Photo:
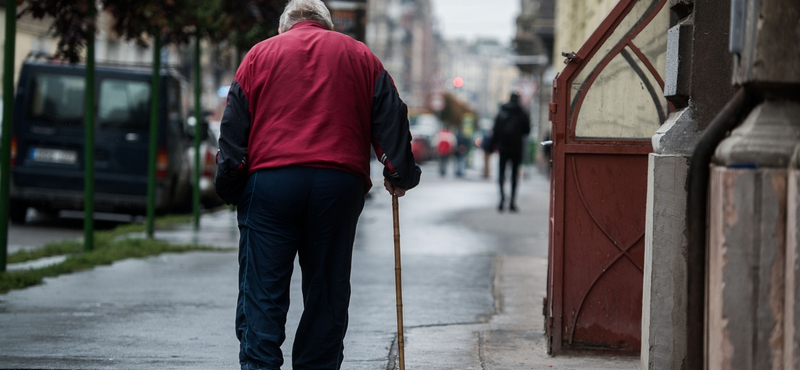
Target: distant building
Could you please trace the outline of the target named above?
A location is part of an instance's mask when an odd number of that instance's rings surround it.
[[[434,29],[434,22],[430,0],[369,0],[367,14],[366,43],[377,57],[383,62],[384,66],[393,78],[400,95],[412,110],[421,110],[428,109],[432,90],[438,85],[437,74],[438,67],[436,55],[439,38]]]
[[[517,29],[514,41],[514,49],[518,56],[552,55],[555,41],[555,0],[521,0],[521,11],[517,19]],[[528,74],[535,74],[550,62],[542,62],[528,58],[520,58],[517,64],[522,72]]]
[[[519,78],[519,70],[509,62],[513,52],[510,48],[493,39],[480,39],[469,42],[463,39],[447,41],[443,50],[442,75],[444,79],[444,89],[458,99],[467,103],[474,108],[480,118],[491,119],[497,114],[499,105],[507,101],[515,81]],[[453,80],[459,76],[464,83],[457,87]]]
[[[49,55],[55,52],[57,43],[56,40],[48,36],[48,31],[52,21],[47,19],[37,20],[29,16],[25,16],[17,19],[17,35],[15,43],[15,81],[17,80],[21,64],[26,57],[32,54],[36,54]],[[0,9],[0,38],[0,42],[5,48],[5,19],[6,21],[5,2]],[[4,61],[4,55],[0,55],[0,61]]]
[[[531,136],[535,142],[543,141],[549,136],[550,128],[547,105],[551,98],[553,74],[553,61],[561,61],[560,57],[553,58],[555,38],[555,0],[521,0],[521,11],[516,21],[517,29],[514,41],[515,63],[522,75],[518,84],[517,89],[523,94],[528,93],[531,88],[534,95],[527,100],[527,106],[531,114],[532,129]]]

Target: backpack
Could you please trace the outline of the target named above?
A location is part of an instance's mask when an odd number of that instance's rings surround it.
[[[520,112],[514,110],[502,109],[497,118],[493,134],[496,145],[500,148],[507,148],[521,145],[522,132],[520,118]]]
[[[451,144],[448,140],[440,140],[438,144],[438,146],[437,151],[439,156],[445,156],[450,155],[452,151]]]

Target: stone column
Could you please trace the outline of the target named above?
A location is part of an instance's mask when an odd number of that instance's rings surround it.
[[[800,173],[798,166],[800,158],[795,156],[793,165],[788,174],[787,193],[787,222],[786,251],[786,271],[784,333],[784,367],[788,369],[800,369],[800,305],[797,301],[800,296]]]
[[[703,130],[734,93],[730,80],[732,65],[727,49],[729,16],[730,0],[669,0],[670,8],[680,21],[668,31],[667,59],[664,94],[676,109],[653,138],[654,153],[650,155],[649,162],[643,306],[641,368],[657,370],[683,369],[686,350],[686,228],[686,179],[691,155]]]
[[[656,152],[649,155],[643,295],[641,369],[681,369],[686,350],[686,255],[687,241],[686,236],[687,222],[685,213],[686,207],[686,191],[685,187],[690,157],[689,149],[696,145],[696,122],[691,118],[692,109],[686,108],[672,114],[666,123],[653,139]],[[661,144],[673,144],[665,147]]]
[[[774,100],[769,99],[755,108],[742,125],[735,129],[728,138],[717,147],[710,185],[708,263],[708,306],[707,310],[708,332],[708,370],[721,370],[796,369],[797,356],[795,302],[797,250],[796,242],[787,250],[787,239],[796,237],[797,229],[787,222],[787,185],[790,178],[789,166],[800,145],[800,103],[782,99]],[[796,203],[797,193],[790,195]],[[792,187],[796,193],[796,183]]]
[[[750,88],[762,101],[738,128],[716,148],[710,198],[707,328],[708,369],[797,369],[800,356],[798,349],[799,309],[796,299],[798,291],[798,193],[797,156],[800,151],[800,68],[800,33],[797,26],[800,21],[800,3],[796,0],[736,0],[732,5],[730,48],[734,56],[733,82]]]

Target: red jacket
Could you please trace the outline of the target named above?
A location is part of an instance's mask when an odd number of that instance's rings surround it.
[[[325,29],[318,22],[306,21],[296,24],[287,32],[259,43],[250,50],[237,71],[228,96],[228,103],[222,120],[216,184],[218,193],[229,203],[236,203],[247,174],[260,169],[290,166],[305,166],[340,169],[360,175],[368,190],[371,186],[369,174],[370,144],[374,146],[377,156],[386,167],[384,175],[397,186],[408,189],[418,185],[420,173],[411,153],[406,106],[399,97],[392,81],[380,62],[365,45],[345,35]]]

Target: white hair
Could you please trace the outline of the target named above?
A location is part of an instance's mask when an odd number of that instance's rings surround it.
[[[283,32],[287,31],[298,22],[309,20],[318,22],[328,29],[332,29],[333,24],[329,10],[321,0],[290,0],[287,4],[280,18],[279,27]]]

